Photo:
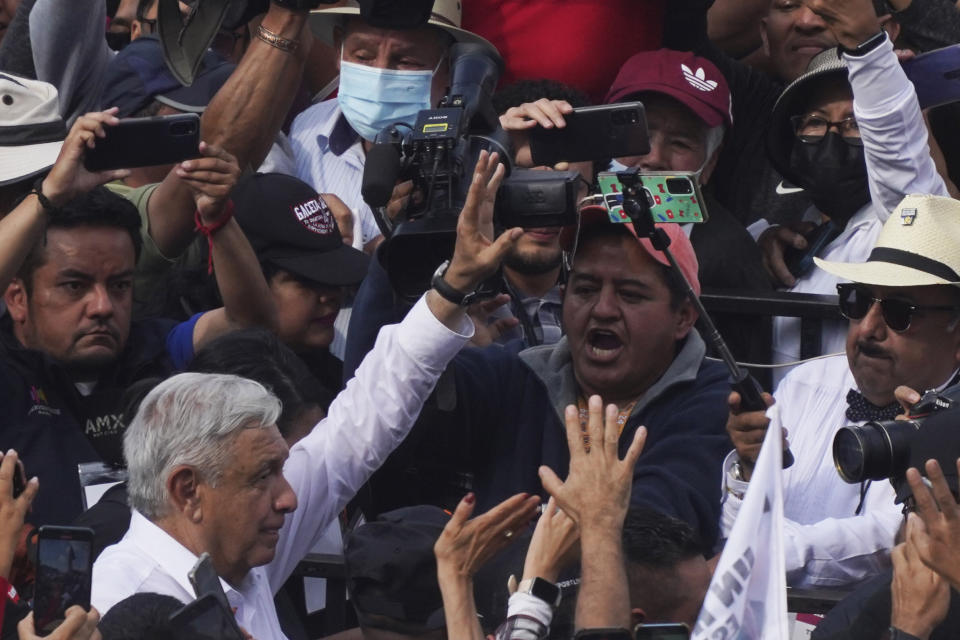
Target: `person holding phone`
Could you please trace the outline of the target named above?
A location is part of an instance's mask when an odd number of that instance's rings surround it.
[[[132,321],[132,282],[141,241],[139,216],[133,204],[97,185],[128,175],[125,169],[91,173],[82,166],[85,154],[117,119],[113,110],[82,116],[72,128],[51,171],[18,206],[0,222],[0,288],[4,288],[8,315],[0,320],[0,403],[7,411],[0,446],[17,448],[29,469],[43,470],[45,489],[36,500],[29,520],[35,525],[68,523],[82,511],[78,463],[99,460],[122,465],[121,438],[124,427],[120,402],[123,388],[140,378],[168,374],[172,369],[168,336],[178,323],[160,319]],[[231,329],[257,325],[273,326],[273,302],[255,257],[226,202],[239,172],[235,159],[220,148],[209,147],[223,165],[216,172],[184,179],[193,194],[198,223],[207,230],[225,306],[202,315],[187,328],[190,348],[196,348]]]

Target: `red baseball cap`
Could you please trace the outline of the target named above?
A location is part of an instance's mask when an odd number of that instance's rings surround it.
[[[698,275],[698,261],[690,240],[679,224],[671,223],[659,223],[655,226],[664,230],[670,239],[669,249],[683,274],[691,285],[695,293],[699,296],[701,291]],[[594,204],[580,208],[580,226],[567,226],[562,229],[559,238],[560,247],[567,252],[576,250],[575,242],[583,230],[597,224],[622,224],[612,222],[606,208]],[[654,248],[649,238],[637,238],[641,246],[658,262],[669,268],[670,264],[663,252]],[[623,224],[633,236],[637,237],[633,224]]]
[[[733,121],[731,96],[726,80],[714,64],[708,60],[688,52],[661,49],[656,51],[646,51],[635,54],[622,65],[605,99],[604,103],[612,103],[637,93],[650,91],[665,94],[679,101],[689,108],[711,128],[723,124],[731,126]]]

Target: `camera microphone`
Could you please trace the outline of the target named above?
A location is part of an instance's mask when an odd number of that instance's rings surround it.
[[[401,154],[401,147],[403,137],[396,125],[391,125],[378,133],[371,148],[367,151],[362,179],[361,193],[364,200],[371,208],[384,207],[389,202],[395,185],[400,175],[402,167]]]

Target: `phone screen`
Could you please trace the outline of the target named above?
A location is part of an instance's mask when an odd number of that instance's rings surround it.
[[[189,604],[171,616],[171,626],[178,632],[176,637],[182,640],[242,640],[242,636],[238,630],[235,621],[227,610],[211,595],[207,595]]]
[[[63,620],[66,609],[74,605],[79,605],[86,609],[90,606],[92,555],[92,530],[58,527],[41,527],[37,545],[37,569],[34,602],[35,625],[37,629],[48,630]]]

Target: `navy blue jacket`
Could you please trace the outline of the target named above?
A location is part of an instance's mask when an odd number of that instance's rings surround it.
[[[566,337],[556,344],[536,347],[519,352],[504,347],[466,348],[451,363],[456,392],[444,392],[441,382],[437,402],[448,405],[444,411],[428,411],[430,425],[419,422],[407,440],[432,442],[455,430],[462,440],[458,444],[466,456],[481,511],[520,491],[545,495],[536,472],[541,464],[551,467],[562,479],[567,475],[569,460],[563,417],[564,406],[577,403],[577,392]],[[621,456],[641,424],[648,428],[647,443],[635,470],[632,501],[685,520],[699,532],[705,545],[715,545],[720,515],[721,467],[724,456],[732,449],[725,427],[728,413],[726,399],[730,391],[726,370],[720,363],[704,360],[705,346],[697,331],[691,331],[668,370],[638,401],[621,435]],[[381,322],[390,322],[394,299],[382,269],[375,259],[353,307],[346,362],[358,362],[370,347]]]
[[[82,462],[103,461],[122,466],[122,439],[124,428],[121,403],[124,389],[134,381],[153,376],[166,377],[172,370],[165,346],[166,335],[176,323],[172,321],[150,320],[133,323],[126,346],[118,362],[103,372],[93,393],[87,396],[80,394],[67,372],[61,365],[41,352],[24,348],[12,334],[10,317],[0,318],[0,450],[16,449],[23,463],[28,477],[38,476],[40,489],[27,520],[35,525],[52,524],[67,525],[82,512],[81,490],[77,465]]]

